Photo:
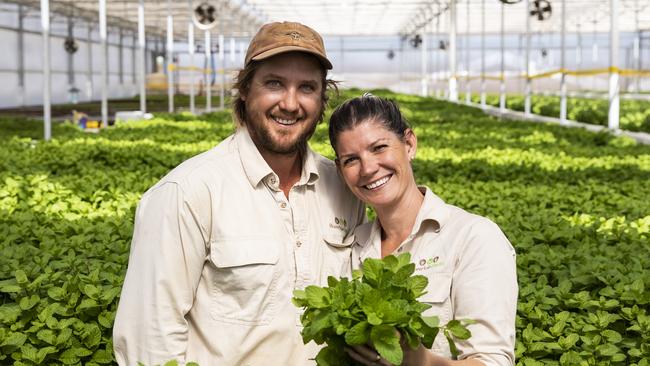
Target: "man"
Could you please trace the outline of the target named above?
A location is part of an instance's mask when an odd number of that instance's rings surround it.
[[[119,365],[161,364],[169,360],[196,361],[203,365],[305,365],[316,353],[313,346],[303,346],[299,330],[299,310],[291,304],[292,291],[313,284],[324,285],[328,275],[338,275],[349,255],[350,233],[364,218],[364,209],[339,179],[334,164],[310,150],[307,143],[323,115],[326,102],[327,72],[332,67],[319,34],[300,23],[268,23],[257,32],[248,49],[244,69],[240,71],[235,86],[239,93],[233,105],[238,125],[237,131],[214,148],[182,163],[144,194],[138,206],[128,268],[114,326],[114,349]]]

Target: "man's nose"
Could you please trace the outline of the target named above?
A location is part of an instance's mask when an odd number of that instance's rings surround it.
[[[281,109],[289,112],[293,112],[297,111],[299,107],[298,96],[296,90],[293,88],[289,88],[285,92],[281,101],[279,105]]]

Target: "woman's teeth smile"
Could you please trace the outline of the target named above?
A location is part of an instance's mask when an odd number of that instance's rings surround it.
[[[374,189],[378,188],[382,186],[388,182],[391,176],[387,176],[383,178],[382,178],[364,186],[364,188],[371,190]]]

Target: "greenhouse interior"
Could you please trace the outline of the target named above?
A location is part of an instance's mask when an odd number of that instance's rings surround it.
[[[0,364],[13,365],[380,365],[451,365],[471,361],[470,365],[650,365],[650,53],[650,0],[243,0],[0,0],[0,38],[7,54],[0,56],[0,189]],[[274,188],[267,182],[257,185],[291,208],[289,217],[279,211],[269,218],[287,224],[293,241],[269,259],[274,249],[215,247],[220,241],[202,222],[245,231],[246,240],[260,242],[268,225],[251,213],[236,217],[261,195],[243,190],[228,192],[247,162],[219,166],[209,197],[195,198],[215,211],[212,218],[191,208],[187,194],[182,225],[198,225],[207,249],[200,282],[187,289],[197,293],[178,316],[184,326],[163,334],[164,322],[144,325],[141,345],[125,319],[146,323],[152,311],[168,315],[169,304],[156,301],[168,277],[144,271],[171,263],[189,263],[192,253],[160,247],[168,221],[145,233],[154,194],[210,154],[215,158],[244,134],[272,176],[284,180],[260,141],[280,136],[257,127],[287,131],[304,116],[269,111],[276,127],[253,126],[254,112],[238,109],[255,107],[252,81],[264,66],[307,52],[335,85],[321,101],[323,114],[299,149],[291,152],[299,169],[306,169],[312,152],[332,166],[330,179],[321,171],[309,189],[331,192],[321,181],[341,181],[339,189],[349,193],[345,207],[359,201],[366,213],[354,224],[339,202],[303,208],[302,187]],[[516,303],[507,329],[496,329],[476,311],[454,313],[463,304],[460,265],[466,257],[441,264],[418,258],[408,239],[398,240],[414,259],[384,256],[388,206],[374,206],[374,183],[354,188],[347,159],[338,159],[343,138],[362,128],[354,123],[376,127],[413,151],[405,164],[426,201],[431,193],[444,204],[490,220],[516,255]],[[366,221],[379,228],[380,260],[349,274],[358,297],[364,286],[398,286],[423,296],[415,306],[401,298],[380,303],[381,295],[352,306],[340,292],[348,280],[336,270],[318,280],[316,259],[299,250],[304,241],[313,255],[319,246],[355,262],[355,246]],[[270,323],[230,318],[259,298],[234,298],[263,266],[277,268],[287,262],[292,276],[274,274],[264,296],[288,293],[284,302],[264,307],[297,313],[295,333],[254,340]],[[397,106],[406,124],[401,136],[380,122],[352,122],[338,132],[333,125],[352,103],[372,98]],[[267,24],[294,21],[323,38],[285,33],[303,46],[269,56],[250,56]],[[218,330],[211,336],[191,327],[201,319],[200,294],[208,286],[214,309],[231,297],[238,309],[213,310],[206,323]],[[138,301],[149,306],[146,318],[126,309],[135,277],[151,285]],[[392,172],[388,179],[405,179],[395,157],[385,156],[376,169]],[[397,283],[408,267],[410,278],[429,276],[425,292]],[[490,285],[483,308],[506,302],[503,286]],[[321,230],[344,230],[337,244],[310,224],[336,217]],[[406,308],[419,309],[405,325],[385,314]],[[418,363],[410,358],[415,348],[444,363]],[[311,340],[319,344],[314,354],[299,360],[294,357]],[[137,245],[142,249],[146,242],[152,259],[139,267]],[[234,329],[226,354],[216,339]],[[304,239],[297,240],[301,214],[309,217]],[[475,261],[490,261],[494,251],[477,249]],[[448,283],[440,300],[432,299],[440,281]],[[288,350],[278,338],[294,339],[300,344]],[[361,156],[379,160],[388,152],[371,151]],[[302,71],[293,69],[282,83],[298,78]],[[234,203],[228,216],[215,209]],[[383,280],[376,275],[374,265],[388,272]],[[356,140],[360,145],[373,134],[360,134]],[[251,79],[240,84],[251,63]],[[371,289],[387,296],[396,289]],[[495,338],[513,328],[505,341]],[[210,345],[192,344],[194,336]],[[171,195],[166,202],[180,210]]]

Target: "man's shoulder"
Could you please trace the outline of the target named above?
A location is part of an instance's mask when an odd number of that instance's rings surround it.
[[[213,180],[217,177],[224,176],[221,172],[228,169],[234,163],[238,162],[236,151],[236,147],[233,141],[233,136],[231,135],[214,147],[209,150],[194,156],[184,161],[167,173],[153,188],[159,185],[167,183],[175,183],[181,186],[191,185],[199,183],[207,179]]]

